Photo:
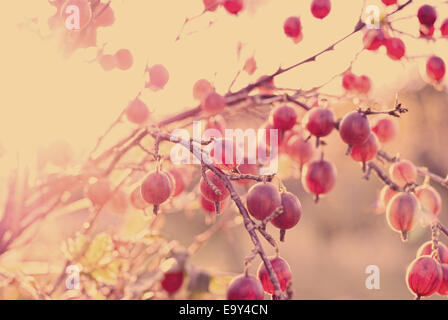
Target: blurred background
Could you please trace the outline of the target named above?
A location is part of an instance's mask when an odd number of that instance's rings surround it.
[[[59,53],[56,39],[46,39],[46,19],[54,13],[46,1],[21,0],[4,2],[0,11],[0,29],[2,34],[0,130],[0,188],[5,188],[8,173],[18,162],[33,163],[39,150],[60,139],[70,142],[76,159],[82,159],[109,125],[142,88],[145,64],[162,63],[168,70],[171,78],[164,90],[141,95],[157,119],[196,105],[191,90],[196,80],[206,78],[213,82],[218,92],[225,93],[236,73],[248,57],[254,55],[259,68],[253,76],[242,75],[235,84],[235,90],[265,74],[272,73],[280,66],[287,66],[312,55],[352,31],[361,11],[363,1],[333,1],[331,14],[322,21],[313,18],[309,11],[310,1],[284,0],[247,0],[247,9],[238,17],[228,15],[221,9],[214,13],[208,13],[188,23],[176,41],[185,19],[196,15],[203,10],[202,1],[113,0],[111,5],[115,11],[116,21],[113,27],[100,29],[99,42],[107,53],[127,47],[135,57],[132,70],[104,72],[97,63],[89,63],[96,51],[88,49],[67,57]],[[360,166],[345,156],[345,146],[334,132],[327,141],[326,157],[334,161],[338,169],[337,187],[317,205],[303,189],[299,179],[299,169],[285,160],[281,160],[279,175],[284,176],[287,189],[300,197],[304,215],[298,226],[286,234],[286,242],[280,245],[281,254],[289,263],[293,272],[294,299],[408,299],[412,297],[404,281],[406,267],[414,259],[417,248],[430,238],[429,228],[418,228],[412,232],[408,243],[401,243],[398,234],[389,230],[384,215],[376,214],[376,198],[381,185],[374,177],[365,182]],[[441,88],[448,83],[448,76],[440,89],[428,84],[424,75],[425,60],[418,57],[436,54],[448,62],[448,42],[444,39],[434,42],[403,35],[407,59],[397,62],[390,60],[382,49],[377,52],[362,52],[353,64],[353,73],[369,75],[374,86],[369,96],[375,109],[388,109],[393,106],[396,93],[409,112],[398,120],[400,128],[398,138],[383,148],[392,154],[398,154],[442,176],[448,172],[448,154],[446,148],[448,95]],[[13,267],[26,273],[28,267],[41,274],[57,272],[61,267],[60,242],[78,230],[87,216],[86,211],[62,217],[55,217],[36,232],[33,242],[0,258],[0,266]],[[276,86],[307,89],[326,82],[334,75],[343,72],[362,48],[362,33],[358,33],[317,60],[276,78]],[[251,249],[251,242],[243,227],[216,234],[193,258],[195,264],[212,272],[237,274],[242,272],[242,261]],[[186,245],[192,242],[195,235],[207,228],[203,214],[179,211],[167,214],[161,233]],[[302,20],[304,40],[296,45],[283,35],[282,26],[285,18],[297,14]],[[380,290],[368,290],[365,286],[367,265],[377,265],[380,269]],[[99,222],[98,230],[114,230],[127,218],[106,212]],[[418,37],[418,21],[415,17],[397,22],[396,27]],[[342,95],[341,80],[337,77],[321,90],[328,95]],[[351,100],[331,103],[338,117],[356,106]],[[396,17],[414,16],[423,1],[415,1]],[[423,3],[437,5],[440,21],[448,16],[448,5],[428,0]],[[242,124],[237,118],[229,120],[230,127],[257,125],[259,121],[249,119]],[[29,28],[27,21],[39,16],[40,35]],[[434,184],[442,196],[444,204],[447,199],[447,191]],[[442,208],[441,221],[448,225],[446,210]],[[18,298],[17,293],[13,290],[3,298]],[[382,8],[380,1],[366,1]],[[236,54],[239,44],[242,48],[240,59]],[[259,261],[255,260],[252,270],[256,271]]]

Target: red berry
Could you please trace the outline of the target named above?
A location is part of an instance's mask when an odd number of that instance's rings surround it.
[[[337,172],[335,166],[330,162],[323,160],[316,160],[306,164],[303,169],[302,178],[302,184],[307,192],[314,194],[317,196],[328,193],[333,189],[336,179]]]
[[[184,179],[184,175],[181,173],[180,169],[174,168],[170,168],[172,169],[168,170],[168,174],[171,179],[171,183],[173,187],[173,192],[172,196],[175,197],[179,195],[184,191],[186,187]]]
[[[227,300],[264,300],[264,295],[263,288],[259,280],[253,276],[249,275],[240,275],[233,279],[230,283],[227,289]]]
[[[384,33],[383,30],[379,29],[367,29],[363,37],[363,40],[364,48],[371,51],[374,51],[380,48],[381,46],[386,44],[386,38]]]
[[[397,194],[398,194],[398,191],[396,191],[387,185],[381,189],[380,195],[380,199],[381,203],[384,207],[385,208],[387,208],[387,206],[391,199]]]
[[[169,272],[165,273],[164,277],[161,283],[162,288],[168,293],[171,295],[178,291],[181,287],[183,282],[184,276],[183,271],[179,271],[177,272]]]
[[[313,108],[306,113],[302,121],[302,126],[308,130],[311,134],[317,137],[324,137],[330,134],[334,128],[335,124],[334,113],[329,109],[321,107]]]
[[[300,36],[301,34],[302,29],[301,22],[299,17],[290,17],[286,19],[286,20],[283,27],[286,35],[291,38],[296,38]]]
[[[442,203],[441,196],[432,186],[428,185],[423,185],[415,188],[415,193],[421,204],[423,208],[432,213],[436,216],[440,214]]]
[[[95,26],[100,27],[105,27],[110,26],[115,22],[115,18],[113,8],[112,10],[111,6],[106,3],[100,3],[96,6],[94,15],[95,19],[94,22]]]
[[[345,143],[352,146],[364,143],[369,137],[371,133],[369,121],[365,115],[357,111],[353,111],[345,115],[340,124],[339,127],[340,136]]]
[[[362,75],[356,79],[355,86],[355,90],[356,90],[361,94],[368,94],[372,86],[371,81],[369,77],[365,75]]]
[[[302,213],[302,207],[300,202],[298,198],[294,194],[287,192],[281,194],[281,204],[283,207],[283,213],[277,217],[272,220],[271,221],[274,226],[280,229],[284,230],[292,228],[298,223],[301,217]]]
[[[169,73],[167,69],[162,65],[161,64],[157,64],[152,66],[148,69],[149,77],[149,83],[146,84],[146,88],[149,88],[154,91],[162,90],[165,86],[169,80]]]
[[[115,58],[117,62],[117,67],[122,70],[126,70],[130,68],[133,64],[133,57],[130,51],[126,49],[119,49],[115,54]]]
[[[352,147],[350,155],[352,159],[358,162],[362,162],[365,163],[371,160],[376,157],[378,151],[380,146],[379,142],[375,134],[371,133],[368,138],[363,144],[355,145]]]
[[[202,102],[208,95],[210,93],[214,91],[214,87],[213,86],[208,80],[204,79],[199,79],[194,85],[193,90],[193,94],[194,98]]]
[[[104,205],[110,198],[112,194],[112,189],[110,184],[108,180],[106,179],[100,179],[95,182],[91,184],[87,187],[87,190],[86,195],[92,203],[93,205],[100,206]]]
[[[212,202],[207,199],[203,196],[199,197],[201,198],[200,203],[203,210],[209,214],[216,213],[216,209],[215,202]],[[228,203],[228,199],[225,200],[220,202],[219,201],[219,206],[220,210],[222,210],[226,207]]]
[[[207,171],[206,174],[207,180],[219,190],[219,194],[217,194],[203,178],[201,178],[200,185],[201,194],[210,201],[215,202],[219,202],[225,200],[229,196],[229,192],[226,187],[223,181],[211,171]]]
[[[159,205],[166,201],[171,195],[173,186],[169,177],[167,173],[161,172],[151,172],[146,178],[143,182],[141,187],[141,191],[143,199],[150,204]]]
[[[276,274],[280,285],[281,291],[285,291],[292,278],[292,276],[289,264],[281,257],[270,257],[269,259]],[[270,279],[266,268],[263,262],[259,265],[258,272],[257,272],[259,280],[261,281],[264,291],[272,295],[276,294],[275,293],[275,289]]]
[[[203,2],[205,10],[213,12],[219,7],[220,3],[220,1],[218,0],[203,0]]]
[[[383,3],[387,6],[397,4],[397,0],[382,0]]]
[[[440,242],[438,242],[438,247],[437,251],[439,259],[440,259],[441,263],[446,264],[448,263],[448,247],[444,244]],[[433,243],[432,241],[428,241],[421,245],[422,246],[418,249],[416,257],[417,256],[418,257],[426,255],[432,255],[433,251]]]
[[[437,56],[433,56],[428,59],[426,66],[426,71],[429,78],[433,81],[438,82],[443,79],[446,70],[444,61],[439,57]]]
[[[274,80],[272,77],[264,75],[265,76],[261,76],[257,81],[257,83],[262,82],[259,86],[257,86],[258,89],[261,93],[270,94],[274,91],[272,90],[275,89]]]
[[[141,124],[147,121],[149,117],[150,113],[145,103],[138,98],[137,98],[132,101],[129,104],[125,112],[127,117],[129,121],[134,123],[137,124]]]
[[[313,0],[312,4],[311,5],[311,11],[314,17],[321,19],[325,18],[329,13],[331,9],[331,4],[330,0]]]
[[[443,279],[442,270],[440,264],[430,256],[421,256],[413,261],[409,266],[406,275],[408,287],[418,298],[423,297],[430,296],[438,291]]]
[[[297,114],[294,108],[291,107],[287,105],[283,105],[274,109],[271,113],[271,117],[269,117],[273,120],[270,122],[273,124],[274,128],[284,131],[286,131],[290,129],[296,124],[297,118]]]
[[[422,24],[419,29],[420,35],[422,37],[429,37],[429,38],[433,36],[435,30],[434,25],[427,26]]]
[[[446,19],[445,19],[440,27],[441,35],[444,37],[448,37],[448,18]]]
[[[354,74],[350,72],[345,72],[342,78],[342,84],[344,88],[348,91],[350,91],[354,90],[356,86],[357,78]]]
[[[109,71],[113,69],[117,66],[117,62],[115,56],[113,55],[107,54],[105,55],[101,55],[98,59],[100,65],[105,71]]]
[[[273,184],[269,183],[259,183],[251,187],[251,188],[248,192],[246,201],[247,203],[247,208],[250,214],[255,218],[259,220],[263,220],[272,214],[277,208],[281,206],[281,198],[280,194],[278,190]]]
[[[433,26],[437,18],[437,13],[434,7],[429,5],[424,5],[419,8],[417,16],[421,24],[428,26]]]
[[[391,165],[389,169],[389,174],[392,181],[400,187],[404,187],[406,184],[415,183],[417,178],[417,170],[414,164],[408,160],[401,160]]]
[[[394,139],[397,134],[398,130],[397,124],[395,120],[394,120],[389,117],[379,117],[381,118],[377,118],[373,125],[372,130],[374,132],[381,143],[386,143]]]
[[[147,208],[149,205],[143,198],[141,191],[141,186],[138,186],[131,192],[130,197],[130,201],[133,206],[137,209],[143,210]]]
[[[240,156],[241,156],[240,152],[233,140],[223,139],[217,139],[210,144],[210,157],[214,165],[219,168],[223,170],[232,170],[236,168],[241,160]]]
[[[404,56],[405,52],[405,45],[403,41],[399,38],[388,38],[386,41],[387,55],[393,60],[399,60]]]
[[[204,111],[210,114],[215,114],[219,113],[225,108],[227,104],[225,98],[219,94],[213,91],[209,93],[208,94],[202,104],[202,106]]]
[[[416,216],[419,211],[419,205],[418,200],[413,194],[409,193],[402,192],[394,196],[390,201],[387,207],[386,211],[388,224],[393,230],[402,233],[402,240],[407,240],[408,232],[413,229],[416,221]]]
[[[291,159],[296,162],[301,166],[302,166],[309,162],[313,157],[314,153],[314,149],[312,144],[309,140],[307,141],[299,134],[290,138],[286,146],[286,152]]]
[[[88,26],[92,18],[92,13],[89,1],[87,0],[67,0],[62,6],[60,11],[62,22],[66,27],[74,27],[74,31],[82,30]],[[75,7],[78,8],[79,26],[74,25],[72,26],[70,24],[77,21],[72,21],[74,12],[71,8]],[[66,21],[68,23],[66,26]]]
[[[448,294],[448,264],[441,264],[442,274],[442,282],[437,292],[441,295],[443,295],[447,296]]]
[[[225,8],[229,13],[237,15],[243,8],[243,0],[224,0],[223,3],[223,5]]]

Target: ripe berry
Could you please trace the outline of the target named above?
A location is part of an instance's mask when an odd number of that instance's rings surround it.
[[[426,66],[426,71],[429,78],[433,81],[438,82],[442,80],[445,74],[446,69],[444,61],[439,57],[437,56],[433,56],[428,59]]]
[[[270,117],[272,121],[270,122],[273,124],[274,128],[284,131],[286,131],[290,129],[296,124],[297,116],[295,109],[287,105],[283,105],[283,106],[278,107],[273,110]]]
[[[442,282],[442,270],[440,264],[430,256],[421,256],[413,261],[408,268],[406,277],[407,279],[408,288],[416,295],[418,299],[421,297],[430,296],[436,292],[439,288]]]
[[[397,0],[382,0],[383,3],[387,6],[388,6],[392,5],[397,4]]]
[[[365,75],[362,75],[356,79],[355,86],[355,90],[356,90],[361,94],[368,94],[368,93],[371,89],[372,86],[371,81],[369,77]]]
[[[100,27],[106,27],[110,26],[115,22],[115,18],[113,8],[112,10],[111,6],[106,3],[98,3],[97,7],[96,5],[94,16],[95,18],[94,22],[95,26]]]
[[[311,134],[317,137],[324,137],[330,134],[334,128],[335,124],[334,113],[329,109],[321,107],[313,108],[306,113],[302,121],[302,126],[308,130]]]
[[[137,124],[141,124],[147,121],[149,117],[150,113],[145,103],[138,98],[137,98],[132,101],[129,104],[125,112],[127,117],[129,121],[134,123]]]
[[[364,143],[369,137],[371,133],[369,121],[365,115],[357,111],[353,111],[345,115],[340,124],[339,129],[340,135],[343,141],[349,145],[352,146]]]
[[[175,197],[182,193],[185,189],[186,187],[183,174],[181,173],[180,169],[176,168],[171,168],[168,172],[168,176],[170,177],[172,186],[173,186],[173,192],[172,196]]]
[[[224,8],[230,13],[233,14],[237,15],[243,8],[243,0],[224,0],[223,3]]]
[[[146,178],[143,182],[141,187],[141,191],[143,199],[150,204],[156,205],[160,205],[164,202],[171,196],[173,187],[171,181],[167,173],[161,172],[151,172]]]
[[[354,161],[365,163],[371,160],[376,157],[378,151],[380,146],[379,142],[375,134],[371,133],[368,138],[363,144],[355,145],[352,147],[350,155]]]
[[[406,184],[415,183],[417,178],[417,170],[414,164],[408,160],[401,160],[391,165],[389,172],[391,179],[394,183],[403,188]]]
[[[384,207],[385,208],[387,208],[387,206],[391,199],[397,194],[398,194],[398,191],[396,191],[387,185],[381,189],[380,195],[380,199],[381,203]]]
[[[214,87],[213,86],[208,80],[204,79],[200,79],[194,84],[193,91],[193,95],[195,99],[200,101],[202,102],[208,95],[210,93],[214,91]]]
[[[95,182],[91,184],[87,187],[87,190],[86,195],[92,203],[93,205],[100,206],[104,205],[110,198],[112,194],[112,189],[110,184],[108,180],[106,179],[100,179]]]
[[[215,202],[212,202],[208,200],[203,196],[201,195],[200,203],[203,210],[209,214],[216,213],[216,209]],[[219,206],[220,210],[222,210],[227,206],[228,202],[227,198],[226,200],[219,202]]]
[[[214,165],[219,168],[223,170],[232,170],[236,168],[241,160],[240,155],[241,157],[240,151],[233,140],[223,139],[217,139],[210,144],[211,149],[210,152],[210,157]]]
[[[219,7],[220,3],[220,1],[218,0],[203,0],[204,8],[205,10],[213,12]]]
[[[290,17],[286,19],[286,20],[283,27],[286,35],[291,38],[296,38],[300,36],[301,34],[302,29],[301,22],[299,17]]]
[[[283,213],[277,217],[272,220],[271,221],[274,226],[280,229],[284,230],[292,228],[298,223],[301,217],[302,213],[302,207],[300,202],[298,198],[294,194],[287,192],[281,194],[281,204],[283,208]]]
[[[141,191],[141,186],[138,186],[131,192],[130,197],[130,201],[133,206],[137,209],[143,210],[147,208],[149,205],[143,198]]]
[[[259,280],[253,276],[249,275],[240,275],[233,279],[230,283],[227,289],[227,300],[264,300],[264,295],[263,288]]]
[[[357,76],[350,72],[345,72],[342,78],[342,84],[344,88],[348,91],[351,91],[355,89],[356,86]]]
[[[437,292],[441,295],[448,295],[448,264],[441,264],[442,274],[442,282]]]
[[[117,66],[117,62],[115,57],[114,55],[106,54],[105,55],[101,55],[98,59],[100,65],[105,71],[109,71],[113,69]]]
[[[374,132],[381,143],[386,143],[394,139],[397,134],[398,130],[397,124],[395,120],[394,120],[389,117],[381,117],[376,119],[376,120],[373,124],[372,131]]]
[[[438,247],[437,251],[439,260],[440,259],[441,263],[447,264],[448,262],[448,249],[446,245],[440,242],[438,242]],[[418,257],[425,255],[432,255],[433,251],[433,243],[432,241],[428,241],[421,245],[422,246],[418,249],[416,257],[417,256]]]
[[[183,271],[178,271],[176,272],[168,272],[164,274],[164,277],[161,283],[162,288],[169,294],[171,295],[177,292],[181,287],[183,282],[184,276]]]
[[[271,77],[264,75],[265,76],[261,76],[257,81],[257,83],[262,81],[262,83],[258,86],[257,87],[260,92],[261,93],[270,94],[274,91],[273,90],[275,87],[274,83],[274,79]]]
[[[281,257],[270,257],[269,259],[276,274],[280,285],[281,291],[285,291],[292,278],[292,276],[289,264]],[[263,262],[259,265],[258,272],[257,272],[259,280],[261,281],[264,291],[272,295],[276,294],[275,293],[275,289],[270,279],[266,268]]]
[[[82,30],[88,26],[92,18],[92,13],[89,1],[87,0],[67,0],[62,6],[60,11],[62,22],[67,28],[72,23],[74,11],[71,9],[73,6],[77,8],[79,12],[79,26],[74,25],[74,31]],[[66,21],[68,23],[66,26]]]
[[[248,192],[246,201],[247,203],[247,208],[250,214],[255,218],[259,220],[263,220],[272,214],[277,208],[281,206],[281,198],[280,194],[278,190],[273,184],[269,183],[262,183],[264,182],[253,185]]]
[[[434,7],[429,5],[424,5],[419,8],[417,16],[421,24],[428,26],[433,26],[437,18],[437,13]]]
[[[380,48],[381,46],[386,44],[386,38],[384,33],[383,30],[379,29],[368,29],[365,33],[363,37],[363,40],[364,48],[371,51],[374,51]]]
[[[207,171],[206,174],[207,179],[219,192],[219,194],[216,193],[209,184],[205,181],[203,177],[201,178],[200,185],[201,194],[210,201],[215,202],[219,202],[225,200],[229,196],[229,192],[226,187],[223,181],[211,171]]]
[[[130,68],[133,64],[133,57],[130,51],[126,49],[119,49],[115,54],[115,58],[117,62],[117,67],[122,70],[126,70]]]
[[[436,216],[440,214],[442,203],[440,194],[431,186],[429,185],[421,185],[415,189],[415,193],[421,204],[423,208],[424,208],[429,212],[433,213]]]
[[[311,193],[316,195],[316,200],[318,200],[319,196],[323,194],[326,194],[332,190],[334,186],[336,179],[337,172],[335,166],[330,162],[320,159],[322,160],[316,160],[306,164],[303,169],[302,178],[302,184],[307,192]]]
[[[393,60],[399,60],[404,56],[405,52],[405,45],[403,41],[399,38],[388,38],[386,41],[387,55]]]
[[[213,91],[209,93],[208,94],[202,104],[202,106],[204,111],[210,114],[215,114],[219,113],[225,108],[227,104],[225,98],[219,94]]]
[[[167,69],[162,65],[161,64],[157,64],[152,66],[148,69],[149,77],[149,83],[146,84],[146,87],[152,89],[150,90],[157,91],[163,89],[169,80],[169,73]]]
[[[252,55],[252,57],[248,58],[245,63],[243,69],[245,71],[250,75],[253,75],[254,73],[257,69],[257,64],[255,59]]]
[[[441,35],[444,37],[448,37],[448,18],[446,19],[445,19],[440,27]]]
[[[427,26],[422,24],[419,29],[420,35],[422,37],[429,37],[429,38],[433,36],[435,30],[434,25]]]
[[[299,164],[301,167],[310,161],[313,157],[314,153],[314,149],[312,144],[309,140],[307,141],[303,138],[301,134],[298,134],[290,138],[286,146],[286,152],[291,159]]]
[[[388,224],[393,230],[401,233],[403,241],[407,240],[408,232],[413,229],[416,221],[416,216],[419,211],[419,205],[418,200],[413,194],[409,193],[402,192],[394,196],[390,201],[387,207],[386,211]]]
[[[321,19],[325,18],[329,13],[331,9],[331,4],[330,0],[313,0],[312,4],[311,5],[311,11],[314,17]]]

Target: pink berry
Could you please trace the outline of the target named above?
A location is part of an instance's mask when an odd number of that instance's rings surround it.
[[[201,101],[201,102],[207,97],[209,93],[213,92],[215,90],[213,86],[208,80],[204,79],[200,79],[194,84],[193,91],[193,95],[195,99]]]
[[[329,109],[321,107],[313,108],[306,113],[302,121],[302,126],[306,129],[313,135],[317,137],[324,137],[329,135],[333,130],[335,125],[335,121],[333,112]]]
[[[387,55],[393,60],[399,60],[404,56],[405,52],[405,45],[403,41],[399,38],[388,38],[386,41]]]
[[[384,209],[388,207],[387,206],[391,199],[397,194],[398,194],[398,191],[396,191],[389,186],[387,185],[381,189],[380,195],[380,199],[382,206],[383,204]]]
[[[294,227],[299,221],[301,217],[302,213],[302,207],[300,202],[298,198],[292,193],[287,192],[281,194],[281,204],[283,208],[283,213],[277,217],[270,222],[276,227],[283,230],[290,229]]]
[[[263,288],[259,280],[253,276],[249,275],[240,275],[232,280],[229,285],[227,289],[227,300],[264,300],[264,295]]]
[[[127,117],[129,121],[137,124],[141,124],[147,121],[149,117],[150,113],[145,103],[138,98],[137,98],[132,101],[129,104],[125,112]]]
[[[444,20],[440,28],[441,34],[444,37],[448,37],[448,18]]]
[[[157,64],[152,66],[148,69],[149,75],[149,83],[145,86],[155,91],[163,89],[169,80],[169,74],[167,70],[164,66],[160,64]]]
[[[437,292],[438,292],[438,294],[446,296],[448,295],[448,264],[441,264],[442,274],[442,282]]]
[[[439,241],[438,246],[437,253],[441,263],[448,264],[448,248],[446,245]],[[432,241],[428,241],[423,244],[420,247],[417,252],[417,257],[419,257],[425,255],[432,255],[433,251],[433,243]]]
[[[105,71],[109,71],[113,69],[117,66],[117,62],[115,57],[114,55],[106,54],[105,55],[101,55],[98,59],[100,65]]]
[[[259,220],[263,220],[272,214],[277,208],[281,206],[281,198],[280,194],[278,190],[273,184],[269,183],[265,183],[261,182],[251,187],[247,195],[246,201],[247,203],[247,208],[250,214],[255,218]]]
[[[389,225],[391,229],[397,232],[400,232],[403,240],[407,240],[408,232],[412,230],[416,223],[416,217],[419,211],[419,203],[417,198],[412,193],[403,192],[399,193],[392,198],[389,203],[386,210],[387,220]]]
[[[401,160],[391,165],[389,169],[389,174],[392,181],[400,187],[404,187],[406,184],[415,183],[417,178],[417,170],[415,166],[411,161],[407,160]]]
[[[386,38],[383,31],[380,29],[368,29],[365,33],[363,37],[363,42],[365,49],[369,50],[374,51],[380,48],[381,46],[386,44]]]
[[[379,142],[375,134],[371,133],[367,139],[363,144],[354,145],[352,148],[350,155],[354,161],[365,163],[375,158],[380,147]]]
[[[289,264],[281,257],[270,257],[269,259],[276,274],[279,282],[281,291],[285,291],[292,278],[292,275]],[[259,265],[258,272],[257,272],[259,280],[261,281],[264,291],[272,295],[276,294],[274,286],[271,281],[267,270],[263,262]]]
[[[220,5],[220,1],[218,0],[203,0],[204,8],[206,10],[212,12],[216,11],[216,10],[219,6]]]
[[[171,180],[167,174],[163,172],[158,172],[156,171],[149,174],[143,182],[141,187],[141,191],[143,199],[150,204],[159,205],[166,201],[171,196],[173,187]]]
[[[383,4],[386,4],[384,5],[388,6],[392,5],[397,4],[397,0],[382,0]]]
[[[335,184],[337,172],[334,164],[328,161],[322,160],[317,160],[306,164],[303,169],[302,178],[302,184],[306,191],[317,196],[324,194],[326,194],[332,190]]]
[[[442,283],[443,276],[441,266],[436,260],[429,256],[421,256],[413,261],[408,268],[406,277],[409,290],[411,290],[418,298],[423,297],[430,296],[438,291],[439,288]]]
[[[243,70],[247,72],[249,75],[253,75],[254,73],[257,69],[257,65],[256,61],[254,57],[251,57],[247,59],[244,65]]]
[[[312,4],[311,5],[311,11],[314,17],[321,19],[325,18],[329,13],[331,9],[331,4],[330,0],[313,0]]]
[[[301,167],[307,163],[313,158],[314,152],[313,144],[309,140],[305,140],[301,134],[297,134],[289,139],[285,148],[287,155],[294,161],[298,163]]]
[[[361,75],[363,76],[358,77],[355,83],[355,90],[356,90],[361,94],[368,94],[368,93],[370,90],[372,85],[369,77],[365,75]]]
[[[344,88],[348,91],[351,91],[355,89],[356,86],[357,76],[350,72],[345,72],[342,78],[342,84]]]
[[[224,0],[223,3],[224,8],[230,13],[236,15],[243,9],[244,3],[243,5],[243,0]]]
[[[381,143],[385,143],[389,142],[394,139],[397,134],[398,130],[397,124],[395,120],[394,120],[389,117],[380,117],[376,119],[376,120],[373,124],[372,130],[376,135]]]
[[[133,57],[130,51],[126,49],[119,49],[115,54],[115,56],[117,63],[118,68],[122,70],[126,70],[132,67],[133,63]]]
[[[290,129],[296,124],[297,116],[296,110],[294,108],[287,105],[283,105],[274,109],[271,113],[271,123],[273,124],[274,128],[284,131],[286,131]]]
[[[443,79],[446,70],[444,61],[441,58],[437,56],[433,56],[428,59],[426,66],[426,71],[428,76],[432,81],[439,82]]]
[[[371,133],[369,121],[365,115],[356,111],[354,111],[347,114],[340,123],[339,128],[340,135],[343,141],[349,145],[352,146],[364,143],[367,140]]]
[[[204,111],[210,114],[215,114],[219,113],[225,108],[227,104],[225,98],[219,94],[214,91],[211,91],[206,97],[202,104]]]
[[[87,189],[86,195],[92,203],[94,205],[101,206],[105,204],[110,198],[112,194],[112,189],[109,181],[108,180],[103,178],[104,179],[100,179],[93,183],[88,186]]]
[[[298,17],[289,17],[285,22],[283,27],[286,35],[291,38],[296,38],[300,36],[302,28],[300,18]]]
[[[206,174],[207,180],[219,191],[218,195],[215,191],[203,178],[201,178],[200,185],[201,194],[208,200],[212,202],[220,202],[228,198],[229,192],[224,183],[215,173],[211,171],[207,171]]]
[[[440,214],[442,203],[441,197],[439,192],[429,185],[421,185],[415,189],[415,193],[421,204],[423,208],[432,213],[436,216]]]
[[[434,7],[429,5],[424,5],[419,8],[417,16],[421,24],[428,26],[433,26],[437,18],[437,13]]]

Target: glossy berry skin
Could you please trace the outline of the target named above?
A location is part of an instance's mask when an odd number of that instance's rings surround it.
[[[389,117],[380,117],[382,118],[377,118],[375,122],[373,123],[372,130],[374,132],[381,143],[386,143],[391,141],[396,137],[398,130],[397,122]]]
[[[270,221],[274,226],[282,230],[290,229],[294,227],[300,220],[302,213],[302,207],[300,202],[298,198],[294,194],[287,192],[281,194],[281,204],[283,207],[283,213],[277,217]]]
[[[317,160],[306,164],[303,169],[302,176],[302,183],[307,192],[318,195],[326,194],[332,190],[335,184],[337,172],[335,166],[330,162],[323,160]]]
[[[434,7],[429,5],[424,5],[419,8],[417,16],[421,24],[428,26],[433,26],[437,18],[437,13]]]
[[[142,194],[141,193],[141,186],[138,186],[131,192],[130,197],[130,201],[133,206],[137,209],[143,210],[147,208],[149,205],[143,198]]]
[[[416,221],[416,217],[419,211],[419,205],[418,200],[413,194],[409,193],[402,192],[394,196],[389,202],[387,206],[386,212],[387,218],[388,223],[392,230],[396,231],[401,233],[403,241],[407,240],[408,232],[414,228]]]
[[[392,181],[400,187],[404,187],[406,184],[415,183],[417,178],[417,170],[414,164],[408,160],[401,160],[391,165],[389,169],[389,174]]]
[[[292,276],[289,264],[281,257],[270,257],[269,259],[276,274],[280,285],[281,291],[285,291],[292,278]],[[275,293],[275,289],[270,279],[266,268],[263,262],[259,265],[258,272],[258,278],[261,282],[265,292],[274,295]]]
[[[437,292],[438,294],[446,296],[448,295],[448,264],[441,264],[442,274],[442,282]]]
[[[374,51],[378,49],[382,46],[386,44],[386,38],[383,31],[380,29],[368,29],[365,33],[363,37],[363,40],[364,48],[371,51]]]
[[[329,0],[313,0],[312,4],[311,5],[311,11],[314,17],[321,19],[325,18],[330,12],[331,8],[331,1]]]
[[[110,183],[107,179],[100,179],[95,182],[89,185],[87,188],[86,196],[94,205],[101,206],[105,204],[110,198],[112,194],[112,189]]]
[[[167,173],[161,172],[156,171],[149,174],[143,182],[141,187],[141,191],[143,199],[150,204],[159,205],[166,201],[171,196],[173,188],[172,183],[170,178]]]
[[[201,194],[207,199],[210,201],[215,202],[219,202],[224,200],[229,196],[229,192],[225,186],[224,182],[217,176],[211,171],[207,171],[206,174],[208,181],[212,183],[220,192],[220,194],[216,194],[214,191],[204,179],[205,178],[201,178],[200,185]]]
[[[313,108],[306,113],[302,121],[302,126],[309,131],[311,135],[318,137],[324,137],[329,135],[333,130],[335,125],[335,121],[333,112],[329,109],[320,107],[315,107],[317,108]]]
[[[171,295],[177,292],[181,287],[183,283],[184,277],[183,271],[179,271],[175,272],[169,272],[165,273],[163,280],[161,281],[161,285],[164,290],[169,294]]]
[[[446,70],[445,64],[443,60],[439,57],[437,56],[433,56],[428,59],[426,66],[426,72],[429,79],[436,82],[440,82],[443,78],[445,74]]]
[[[200,79],[194,84],[193,91],[193,95],[195,99],[200,101],[202,102],[208,95],[209,94],[215,90],[213,86],[208,80],[204,79]]]
[[[404,56],[405,52],[405,45],[403,41],[399,38],[389,38],[386,40],[386,44],[387,54],[392,60],[399,60]]]
[[[385,209],[386,208],[391,199],[397,194],[399,193],[399,192],[386,185],[381,189],[380,196],[380,200]]]
[[[284,105],[274,109],[271,114],[271,124],[272,122],[274,128],[284,131],[290,130],[296,123],[297,119],[297,114],[294,108],[291,107],[286,105]]]
[[[227,300],[264,300],[264,295],[263,288],[260,282],[256,277],[249,275],[243,275],[238,276],[231,281],[227,289],[227,295],[226,293]]]
[[[406,277],[409,290],[413,292],[418,298],[423,297],[430,296],[438,291],[443,279],[442,270],[440,264],[436,260],[429,256],[422,256],[417,258],[410,264],[408,268]]]
[[[438,216],[441,210],[442,204],[441,196],[432,186],[428,185],[421,185],[415,189],[415,193],[421,204],[423,208],[432,213],[436,216]]]
[[[446,245],[439,241],[438,244],[438,251],[437,249],[438,256],[442,264],[448,264],[448,249]],[[422,246],[418,249],[416,257],[417,256],[418,257],[426,255],[431,256],[433,251],[433,245],[432,241],[428,241],[421,245]]]
[[[243,0],[224,0],[223,3],[224,8],[230,13],[236,15],[244,8]]]
[[[363,144],[355,145],[352,148],[350,154],[351,158],[356,161],[365,163],[375,158],[380,147],[379,141],[378,140],[375,134],[371,133],[368,138]]]
[[[122,70],[127,70],[131,68],[133,64],[133,57],[130,51],[126,49],[119,49],[115,54],[115,58],[117,63],[117,67]]]
[[[269,183],[265,183],[261,182],[263,183],[258,183],[251,187],[251,188],[248,192],[246,200],[248,210],[251,215],[258,220],[262,220],[266,218],[272,214],[277,208],[281,206],[281,198],[280,194],[278,190],[273,184]]]
[[[299,134],[290,138],[286,146],[286,152],[291,159],[296,162],[301,166],[302,166],[309,162],[313,157],[314,153],[314,149],[310,140],[306,141],[303,137]]]
[[[440,27],[441,35],[444,37],[448,37],[448,18],[446,19],[445,19]]]
[[[345,116],[342,120],[339,127],[340,136],[344,142],[351,146],[358,145],[363,143],[369,138],[371,131],[369,122],[366,116],[358,112],[354,111],[347,114]]]
[[[286,35],[291,38],[296,38],[300,36],[301,34],[302,29],[301,22],[299,17],[291,17],[287,18],[284,24],[283,28]]]
[[[252,57],[248,58],[245,63],[243,69],[245,71],[250,75],[253,75],[257,69],[257,64],[255,59],[252,55]]]
[[[393,5],[398,3],[396,2],[399,0],[382,0],[383,4],[384,4],[387,6]]]
[[[221,139],[216,139],[210,146],[211,148],[210,153],[210,157],[214,165],[219,168],[223,170],[233,170],[239,165],[238,161],[240,160],[239,150],[233,140]]]
[[[129,103],[125,112],[127,117],[129,121],[134,123],[137,124],[141,124],[147,121],[150,115],[148,108],[145,103],[138,98],[135,99]]]
[[[206,97],[202,104],[203,110],[209,114],[216,114],[221,112],[226,106],[226,101],[224,97],[217,93],[213,91],[206,96]]]

